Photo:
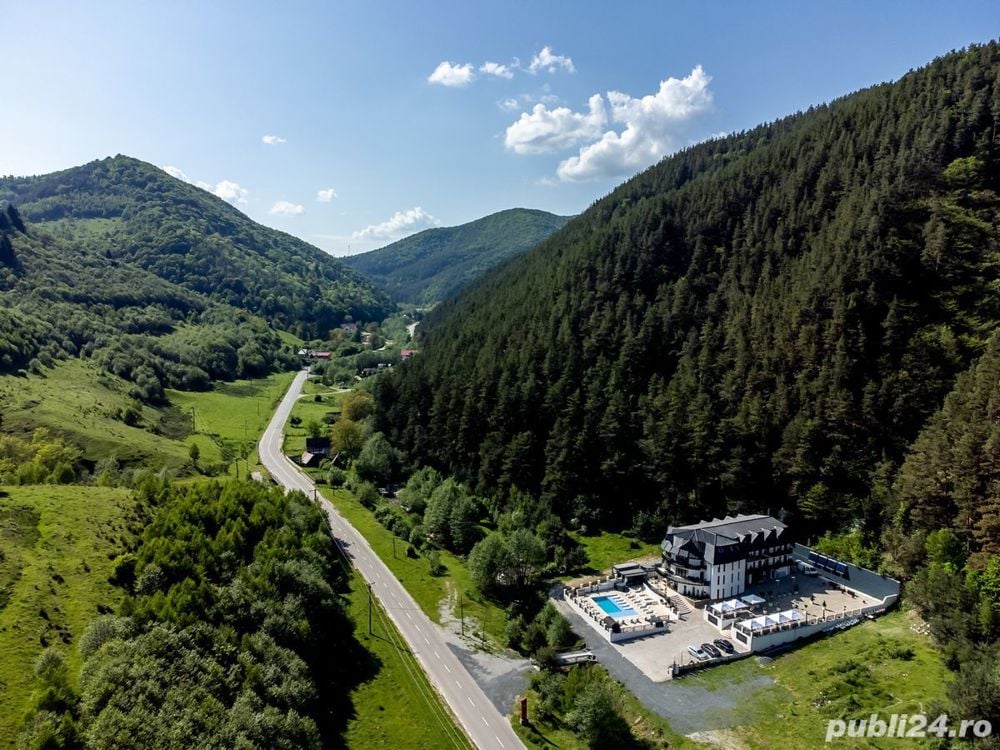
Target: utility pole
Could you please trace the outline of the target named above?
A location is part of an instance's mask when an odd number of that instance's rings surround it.
[[[368,630],[370,635],[374,634],[373,633],[372,624],[372,584],[368,582]]]

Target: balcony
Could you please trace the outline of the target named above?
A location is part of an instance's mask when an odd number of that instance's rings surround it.
[[[672,565],[668,565],[666,569],[667,573],[666,577],[670,580],[695,585],[706,586],[710,583],[699,574],[693,574],[683,567]]]

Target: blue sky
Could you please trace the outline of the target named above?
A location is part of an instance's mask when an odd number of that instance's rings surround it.
[[[6,70],[0,133],[0,174],[39,174],[122,152],[149,161],[221,195],[260,222],[290,232],[337,255],[371,249],[428,226],[459,224],[505,208],[524,205],[569,215],[580,211],[621,181],[668,152],[722,132],[743,129],[900,75],[952,49],[1000,36],[1000,4],[993,2],[769,2],[719,3],[513,1],[487,4],[442,2],[108,2],[40,2],[9,4],[3,9]]]

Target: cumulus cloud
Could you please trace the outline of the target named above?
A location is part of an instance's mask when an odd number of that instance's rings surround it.
[[[543,102],[535,105],[530,113],[522,113],[519,119],[505,130],[505,147],[519,154],[532,154],[549,152],[564,149],[599,137],[608,121],[604,100],[598,93],[589,98],[587,112],[575,112],[567,107],[548,108]]]
[[[352,234],[352,240],[392,240],[439,224],[438,220],[418,206],[405,211],[395,212],[392,217],[382,223],[370,225]]]
[[[168,165],[160,168],[171,176],[184,181],[213,194],[235,206],[245,206],[247,202],[248,190],[232,180],[221,180],[214,185],[202,180],[194,180],[189,177],[178,167]]]
[[[271,215],[295,216],[304,213],[305,209],[302,205],[296,204],[283,200],[279,200],[274,204],[270,210]]]
[[[247,198],[249,191],[233,181],[227,180],[223,180],[215,184],[215,188],[211,190],[216,196],[235,206],[247,205]],[[205,185],[200,183],[199,186]]]
[[[479,69],[479,71],[485,74],[501,78],[509,79],[513,78],[514,73],[510,66],[504,64],[500,64],[495,62],[487,61]]]
[[[625,93],[610,91],[607,95],[613,121],[624,126],[620,132],[608,129],[597,142],[582,147],[578,155],[568,158],[559,165],[557,172],[560,179],[571,181],[589,180],[615,176],[645,168],[676,149],[680,125],[708,109],[712,102],[712,94],[709,88],[711,77],[705,73],[701,66],[696,66],[689,75],[681,79],[671,77],[661,82],[657,92],[637,99]]]
[[[286,139],[275,135],[264,135],[261,139],[264,144],[271,145],[277,145],[286,142]]]
[[[571,73],[575,72],[575,67],[571,58],[553,53],[551,47],[546,46],[532,57],[527,69],[529,73],[536,74],[543,71],[551,73],[561,70]]]
[[[174,178],[190,183],[192,181],[182,170],[177,167],[168,165],[162,167],[162,170]]]
[[[449,87],[461,87],[466,85],[474,79],[473,67],[471,63],[459,64],[446,61],[442,61],[435,69],[427,79],[430,84],[437,84]]]
[[[318,190],[316,198],[318,202],[329,203],[338,196],[334,188],[329,188]]]
[[[711,79],[699,64],[685,78],[670,77],[660,82],[657,92],[639,98],[617,91],[608,91],[605,97],[595,93],[588,101],[587,112],[577,112],[565,107],[550,108],[540,102],[506,129],[505,147],[519,154],[543,153],[579,146],[579,153],[560,162],[556,173],[561,181],[581,181],[620,176],[648,166],[676,149],[688,121],[709,109],[712,103]],[[506,106],[514,100],[505,100],[500,106]]]

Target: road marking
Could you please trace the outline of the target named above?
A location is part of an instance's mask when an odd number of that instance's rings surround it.
[[[472,696],[467,696],[467,699],[472,706],[474,707],[475,705],[471,697]]]
[[[412,618],[409,612],[405,612],[406,617],[412,622]]]
[[[488,726],[488,723],[485,716],[481,714],[481,718],[484,724],[484,725]]]
[[[424,636],[425,643],[429,646],[430,646],[430,643],[426,636]]]
[[[447,664],[444,664],[444,666],[447,672],[450,673],[451,673],[451,671]]]
[[[504,744],[496,734],[495,737],[502,748],[503,746],[504,748]]]
[[[457,686],[461,689],[461,683],[456,678],[455,682]]]

